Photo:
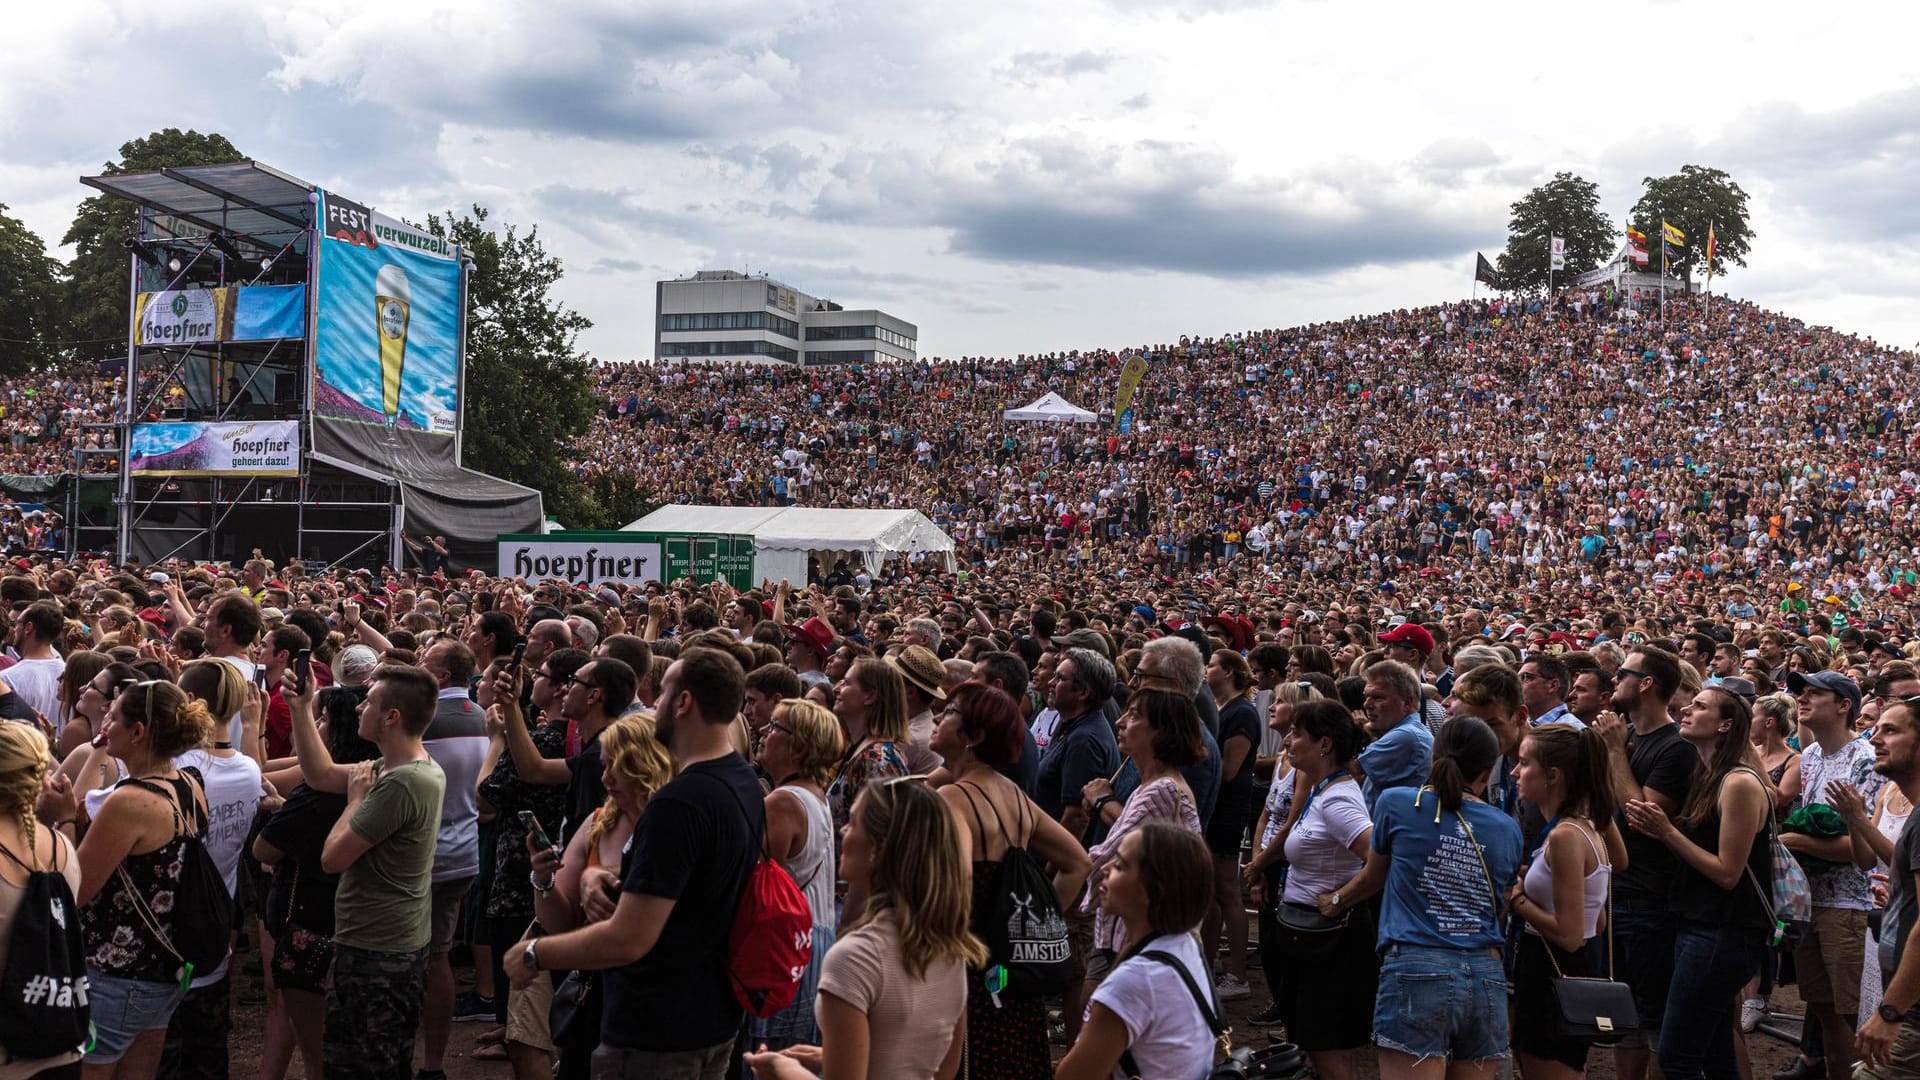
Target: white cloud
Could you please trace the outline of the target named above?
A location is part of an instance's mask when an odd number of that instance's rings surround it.
[[[168,125],[219,131],[259,159],[411,218],[480,201],[501,221],[532,225],[572,269],[561,294],[597,324],[585,344],[610,359],[645,355],[655,278],[710,266],[751,267],[846,302],[883,304],[917,324],[930,355],[963,355],[1150,342],[1432,302],[1467,293],[1472,251],[1501,248],[1508,203],[1560,169],[1596,180],[1616,220],[1639,195],[1639,178],[1695,162],[1727,168],[1751,193],[1757,241],[1748,268],[1723,280],[1738,293],[1803,316],[1906,343],[1920,337],[1912,256],[1920,245],[1920,210],[1908,192],[1920,152],[1911,124],[1920,96],[1901,34],[1862,34],[1848,20],[1808,21],[1803,6],[1767,0],[1742,7],[1738,32],[1712,7],[1634,1],[1605,13],[1500,0],[1472,13],[1413,1],[1362,5],[1295,0],[1067,0],[1055,5],[978,5],[956,20],[950,9],[875,0],[674,2],[490,0],[202,0],[188,9],[119,0],[75,0],[11,12],[9,63],[0,73],[0,199],[54,244],[86,191],[73,180],[114,157],[120,142]],[[1656,54],[1671,61],[1661,78],[1643,60]]]

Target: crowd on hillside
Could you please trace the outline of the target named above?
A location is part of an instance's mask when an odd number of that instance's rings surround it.
[[[92,426],[113,424],[117,407],[118,381],[92,372],[62,369],[0,379],[0,474],[41,475],[69,472],[75,470],[75,449],[113,448],[116,441],[113,428]],[[102,465],[98,471],[112,471]]]
[[[607,405],[591,436],[574,444],[580,473],[627,472],[655,501],[918,507],[948,529],[981,563],[1094,582],[1141,574],[1366,583],[1441,578],[1433,592],[1498,595],[1521,589],[1561,596],[1601,584],[1658,594],[1740,584],[1757,597],[1796,583],[1831,614],[1860,612],[1912,577],[1920,551],[1909,418],[1913,356],[1726,299],[1669,301],[1665,320],[1628,298],[1588,292],[1545,300],[1464,303],[1310,327],[1146,347],[1153,366],[1137,394],[1132,429],[1004,422],[999,413],[1051,389],[1088,408],[1110,408],[1123,355],[1095,353],[837,369],[610,366],[599,369]]]

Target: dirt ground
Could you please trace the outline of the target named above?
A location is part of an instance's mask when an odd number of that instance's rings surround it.
[[[252,1080],[258,1076],[266,1009],[239,1004],[240,989],[250,982],[243,976],[234,979],[235,997],[231,1046],[231,1074],[234,1080]],[[472,1056],[476,1038],[492,1025],[473,1022],[455,1023],[444,1068],[450,1080],[511,1080],[511,1069],[505,1062],[477,1061]],[[1227,1011],[1235,1030],[1235,1045],[1262,1047],[1269,1042],[1269,1033],[1247,1023],[1248,1017],[1264,1009],[1268,1000],[1258,962],[1249,965],[1253,993],[1246,999],[1228,1003]],[[1778,1037],[1760,1031],[1746,1037],[1753,1080],[1767,1080],[1794,1055],[1793,1047]],[[1789,1030],[1796,1024],[1800,1006],[1791,986],[1777,991],[1772,1001],[1776,1011],[1786,1015]],[[1611,1053],[1597,1050],[1590,1056],[1588,1075],[1595,1080],[1613,1080],[1615,1075]],[[258,972],[258,955],[251,952],[236,957],[235,968]],[[1376,1080],[1378,1072],[1370,1052],[1363,1056],[1362,1080]],[[307,1080],[297,1054],[287,1076]],[[463,992],[471,986],[471,969],[458,971]],[[1056,1054],[1064,1053],[1064,1047],[1056,1047]],[[283,1080],[275,1077],[260,1080]]]

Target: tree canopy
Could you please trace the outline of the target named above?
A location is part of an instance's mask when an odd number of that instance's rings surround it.
[[[65,332],[74,343],[70,353],[77,359],[96,360],[125,355],[129,310],[129,257],[122,242],[137,231],[137,208],[126,200],[102,194],[84,200],[61,243],[74,246],[75,255],[68,267]],[[145,172],[170,167],[218,164],[244,160],[246,156],[221,134],[168,128],[122,144],[119,160],[104,164],[103,171],[109,174]]]
[[[1669,248],[1669,271],[1683,279],[1706,269],[1706,243],[1710,224],[1714,231],[1716,243],[1713,274],[1724,274],[1729,265],[1745,266],[1753,235],[1749,222],[1747,193],[1723,170],[1689,164],[1673,175],[1643,178],[1644,193],[1632,209],[1629,220],[1649,238],[1649,254],[1658,265],[1662,220],[1679,228],[1687,235],[1684,248]]]
[[[7,207],[0,203],[0,374],[16,375],[57,361],[64,331],[61,316],[63,269],[60,263],[47,253],[42,239],[18,219],[6,213]]]
[[[1550,236],[1561,236],[1565,241],[1566,267],[1552,273],[1555,283],[1564,283],[1603,264],[1614,252],[1620,238],[1608,217],[1601,211],[1598,186],[1571,173],[1559,172],[1549,181],[1534,188],[1511,206],[1508,244],[1496,262],[1506,288],[1520,290],[1545,288],[1549,278]]]

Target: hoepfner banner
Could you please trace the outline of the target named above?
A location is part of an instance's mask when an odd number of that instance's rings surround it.
[[[298,421],[257,421],[249,422],[169,422],[136,424],[131,435],[129,469],[144,475],[201,476],[242,475],[298,476],[300,471],[300,426]]]
[[[576,585],[591,585],[608,582],[639,584],[661,580],[662,546],[659,542],[580,542],[510,539],[498,540],[498,572],[500,577],[514,577],[530,581],[560,579]]]

